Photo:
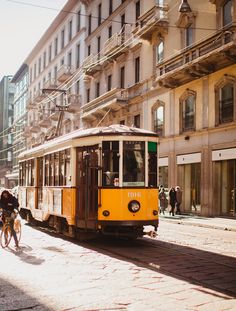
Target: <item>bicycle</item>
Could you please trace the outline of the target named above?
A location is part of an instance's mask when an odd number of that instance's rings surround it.
[[[18,242],[18,244],[21,238],[21,223],[19,219],[16,219],[18,213],[14,212],[11,213],[11,214],[2,211],[1,214],[2,228],[0,236],[0,243],[2,247],[2,248],[6,248],[10,243],[13,235],[11,225],[12,219],[14,222],[14,224],[13,224],[17,239]]]

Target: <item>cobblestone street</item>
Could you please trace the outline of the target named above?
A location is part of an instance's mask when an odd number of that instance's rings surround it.
[[[81,243],[62,238],[24,225],[20,252],[16,252],[12,249],[2,250],[0,260],[1,268],[1,279],[0,310],[34,310],[38,311],[51,310],[55,311],[76,310],[151,310],[236,310],[236,232],[172,223],[164,219],[160,223],[159,235],[156,239],[146,238],[136,241],[114,241],[106,239],[99,239]]]

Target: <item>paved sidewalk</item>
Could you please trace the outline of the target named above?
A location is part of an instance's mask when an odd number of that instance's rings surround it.
[[[205,217],[193,215],[180,215],[170,216],[168,211],[167,213],[166,211],[165,215],[160,215],[160,223],[163,221],[186,225],[200,226],[201,227],[218,229],[223,230],[236,231],[236,218],[214,217]]]

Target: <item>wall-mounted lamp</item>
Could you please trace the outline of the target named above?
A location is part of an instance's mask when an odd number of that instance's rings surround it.
[[[182,2],[179,7],[179,12],[182,13],[187,13],[192,12],[192,11],[189,5],[187,0],[182,0]]]

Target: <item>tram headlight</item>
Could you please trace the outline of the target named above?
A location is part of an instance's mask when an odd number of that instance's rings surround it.
[[[158,215],[158,211],[157,210],[153,210],[153,215],[156,216]]]
[[[134,200],[133,200],[129,202],[128,207],[129,211],[133,213],[135,213],[139,211],[140,209],[140,203],[138,201]]]
[[[103,216],[107,217],[111,214],[110,213],[108,210],[104,210],[102,214],[103,214]]]

